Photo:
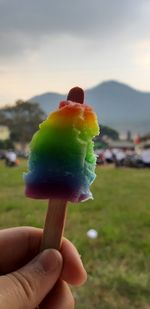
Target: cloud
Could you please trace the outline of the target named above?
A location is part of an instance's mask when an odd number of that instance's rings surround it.
[[[145,7],[149,9],[148,0],[128,0],[124,1],[116,0],[75,0],[60,0],[62,1],[54,0],[0,0],[0,57],[10,57],[36,48],[40,45],[42,40],[47,39],[52,41],[60,36],[67,35],[81,38],[84,40],[95,40],[100,41],[111,40],[115,37],[121,40],[127,36],[132,36],[132,29],[134,34],[139,35],[145,27],[145,33],[147,28],[144,22],[144,19],[146,23],[146,16],[142,13]],[[138,21],[141,21],[140,29],[134,28]]]

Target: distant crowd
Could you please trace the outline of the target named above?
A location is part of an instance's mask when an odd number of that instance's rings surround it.
[[[148,146],[143,149],[143,151],[142,149],[139,155],[135,150],[125,149],[115,149],[117,148],[112,149],[108,148],[104,150],[100,149],[95,151],[97,155],[97,164],[103,165],[104,164],[115,164],[116,167],[134,167],[138,168],[145,167],[150,167],[150,146]]]
[[[117,167],[134,167],[139,168],[146,167],[150,167],[150,146],[148,146],[141,150],[140,154],[135,151],[136,150],[124,149],[119,149],[115,148],[111,149],[112,148],[103,149],[99,149],[95,151],[95,152],[97,156],[97,164],[100,165],[104,165],[113,164]],[[4,159],[5,165],[11,167],[20,165],[19,164],[19,159],[20,157],[27,158],[27,153],[23,152],[17,152],[11,149],[10,149],[6,151],[0,151],[0,159]]]

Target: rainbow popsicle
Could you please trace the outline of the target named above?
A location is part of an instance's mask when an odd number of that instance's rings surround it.
[[[26,188],[26,196],[37,199],[49,199],[54,198],[65,199],[72,202],[78,202],[86,200],[92,197],[89,187],[95,178],[95,173],[96,157],[93,150],[94,145],[92,138],[99,133],[99,128],[96,115],[90,106],[70,101],[64,101],[59,104],[59,109],[51,113],[45,121],[39,125],[39,131],[35,133],[30,144],[29,171],[25,176]]]
[[[29,170],[24,177],[26,185],[26,196],[37,199],[49,199],[47,214],[44,229],[41,249],[50,248],[59,249],[65,220],[66,206],[68,201],[77,202],[86,200],[92,197],[89,187],[96,177],[95,173],[96,157],[94,153],[94,145],[92,138],[100,133],[96,115],[90,106],[83,104],[84,96],[83,89],[76,87],[70,90],[66,101],[60,102],[58,110],[51,113],[44,122],[40,124],[39,129],[34,135],[30,144],[30,153],[28,165]]]

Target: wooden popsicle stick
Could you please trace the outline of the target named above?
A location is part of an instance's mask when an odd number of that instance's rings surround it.
[[[61,199],[50,199],[49,201],[47,213],[46,217],[41,246],[41,250],[51,248],[59,250],[61,245],[61,241],[63,233],[65,222],[66,212],[67,200]],[[84,91],[81,89],[83,88],[75,87],[70,90],[68,94],[67,99],[69,101],[77,102],[82,104],[84,101]]]
[[[61,241],[63,233],[63,231],[65,223],[66,211],[67,201],[62,199],[50,199],[49,201],[47,213],[45,223],[43,234],[43,237],[41,246],[41,250],[51,248],[59,250],[61,245]]]

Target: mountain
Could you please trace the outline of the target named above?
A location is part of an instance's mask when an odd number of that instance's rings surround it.
[[[134,133],[144,134],[145,133],[150,132],[150,92],[142,92],[122,83],[115,81],[106,81],[90,89],[85,90],[85,102],[89,104],[93,107],[97,114],[99,119],[99,122],[114,128],[119,131],[124,132],[130,130]],[[41,107],[47,114],[58,107],[58,102],[66,98],[66,95],[62,95],[57,93],[53,93],[45,93],[34,97],[30,99],[30,101],[39,103]]]

